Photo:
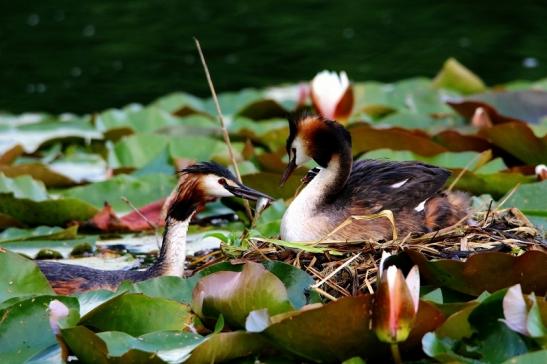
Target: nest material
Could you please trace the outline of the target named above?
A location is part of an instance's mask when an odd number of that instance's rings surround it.
[[[411,248],[421,253],[429,259],[451,259],[464,260],[473,253],[488,251],[499,251],[518,255],[530,250],[542,250],[547,252],[547,245],[544,239],[544,232],[539,231],[516,207],[499,211],[489,211],[477,213],[471,219],[437,231],[424,234],[412,234],[399,239],[385,242],[367,241],[339,243],[323,241],[314,246],[324,248],[322,253],[313,253],[253,239],[249,241],[249,249],[240,252],[240,256],[235,259],[231,249],[219,249],[202,256],[189,257],[190,275],[217,262],[230,261],[235,262],[249,260],[260,262],[268,260],[281,261],[295,266],[309,273],[321,285],[316,287],[318,292],[330,299],[346,296],[356,295],[364,291],[372,292],[376,279],[378,266],[382,249],[395,253]]]

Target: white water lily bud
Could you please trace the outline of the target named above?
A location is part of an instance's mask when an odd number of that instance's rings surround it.
[[[348,78],[347,74],[343,71],[339,73],[331,72],[325,70],[317,74],[311,82],[311,93],[313,105],[320,114],[326,118],[332,120],[347,119],[351,113],[353,106],[353,91]]]
[[[59,321],[67,317],[69,313],[69,310],[67,306],[58,300],[53,300],[49,303],[48,308],[49,320],[50,326],[52,330],[55,334],[59,334],[60,330]]]
[[[418,267],[414,266],[405,279],[401,271],[393,265],[384,270],[384,265],[385,261],[391,254],[383,252],[379,270],[378,290],[375,294],[372,319],[373,329],[380,340],[389,343],[397,343],[406,340],[413,326],[419,307],[419,302],[420,280]]]
[[[547,180],[547,166],[544,164],[540,164],[535,167],[535,173],[538,178],[540,181]]]

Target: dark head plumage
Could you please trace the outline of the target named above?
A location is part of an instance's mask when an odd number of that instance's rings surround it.
[[[227,168],[213,162],[199,162],[183,169],[177,172],[181,175],[184,174],[212,174],[228,179],[236,181],[236,177]]]
[[[289,136],[286,142],[286,149],[288,154],[291,155],[291,147],[295,139],[299,137],[303,139],[309,147],[309,156],[314,159],[317,163],[323,167],[327,165],[333,155],[346,152],[351,149],[351,135],[344,126],[335,121],[327,119],[321,116],[307,113],[303,113],[297,117],[289,119]]]

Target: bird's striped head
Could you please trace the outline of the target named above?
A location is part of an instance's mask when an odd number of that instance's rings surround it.
[[[305,114],[297,118],[289,120],[289,136],[286,142],[286,148],[289,159],[289,163],[282,179],[282,184],[286,181],[295,168],[303,164],[312,159],[320,166],[326,168],[333,156],[351,150],[351,137],[348,131],[338,122],[326,119],[320,116]]]

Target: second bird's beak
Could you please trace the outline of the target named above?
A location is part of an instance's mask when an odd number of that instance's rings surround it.
[[[295,157],[291,158],[283,174],[280,185],[283,186],[288,178],[289,178],[297,166],[296,167]]]
[[[245,199],[255,201],[259,199],[266,199],[270,201],[274,200],[273,198],[261,192],[255,190],[242,184],[237,183],[237,186],[225,186],[225,188],[235,196]]]

